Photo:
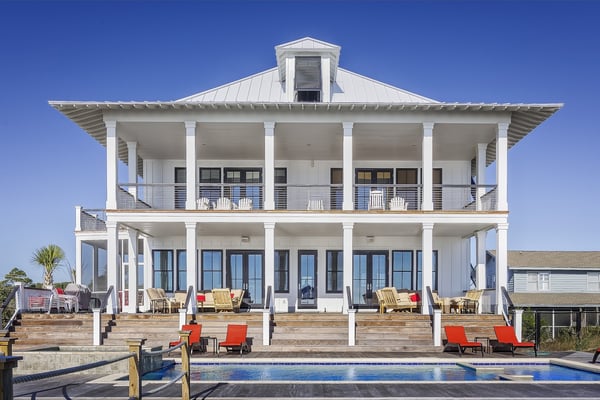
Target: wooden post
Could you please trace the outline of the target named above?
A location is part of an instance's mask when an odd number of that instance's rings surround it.
[[[17,367],[18,360],[22,360],[22,357],[8,356],[0,356],[0,400],[13,400],[13,369]]]
[[[129,399],[136,399],[134,400],[142,399],[142,372],[141,368],[142,364],[142,345],[145,343],[146,339],[128,339],[127,343],[130,353],[134,353],[134,356],[129,358]]]
[[[184,374],[181,381],[182,383],[182,400],[190,400],[190,352],[191,348],[189,345],[189,338],[191,331],[186,331],[180,330],[180,341],[184,344],[181,348],[181,367]]]
[[[12,356],[12,347],[17,338],[4,337],[0,337],[0,355],[8,356]]]

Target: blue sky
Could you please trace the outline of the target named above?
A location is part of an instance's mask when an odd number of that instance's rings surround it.
[[[600,133],[595,102],[600,92],[600,1],[176,1],[0,1],[0,125],[1,145],[0,170],[2,222],[0,232],[0,278],[13,267],[23,268],[34,281],[42,281],[41,269],[30,262],[33,250],[54,242],[63,248],[71,265],[75,265],[74,207],[103,208],[105,200],[105,150],[78,127],[48,105],[48,100],[125,101],[175,100],[276,66],[274,45],[309,36],[342,46],[341,67],[440,101],[455,102],[565,103],[565,107],[509,151],[509,250],[600,250]],[[66,273],[57,273],[55,281],[67,280]]]

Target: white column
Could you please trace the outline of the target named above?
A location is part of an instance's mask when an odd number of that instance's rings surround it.
[[[423,125],[422,152],[422,179],[423,189],[422,210],[433,210],[433,134],[434,122],[424,122]]]
[[[486,289],[486,251],[487,231],[476,231],[476,285],[477,289]]]
[[[353,136],[352,138],[353,130],[353,122],[344,122],[343,125],[343,210],[354,210],[353,195]]]
[[[117,209],[117,191],[118,157],[118,140],[116,132],[116,121],[105,121],[107,131],[106,142],[106,153],[107,157],[106,174],[107,178],[106,182],[107,186],[107,190],[106,209],[110,210]]]
[[[146,290],[148,288],[153,288],[153,282],[152,251],[151,238],[145,237],[143,241],[143,247],[144,270],[144,311],[149,311],[151,308],[149,299]]]
[[[264,191],[264,210],[275,210],[274,191],[274,167],[274,160],[275,156],[274,151],[274,132],[275,122],[264,122],[265,137],[264,148],[265,152]]]
[[[187,265],[186,274],[186,292],[190,285],[194,287],[193,292],[194,294],[191,299],[188,309],[188,313],[195,314],[197,309],[197,302],[195,294],[198,292],[197,279],[197,256],[196,258],[197,250],[197,224],[194,222],[185,222],[186,232],[186,261]]]
[[[331,90],[330,71],[331,59],[328,57],[321,56],[321,67],[322,89],[322,97],[321,101],[324,103],[329,103],[331,100]]]
[[[343,225],[343,312],[347,313],[351,304],[348,303],[346,288],[348,287],[352,288],[353,280],[352,281],[353,258],[353,231],[354,223],[348,222],[344,222]]]
[[[138,232],[133,229],[128,229],[128,301],[129,299],[127,308],[123,307],[125,311],[132,314],[137,312],[137,282],[138,260],[137,256],[138,252]]]
[[[508,211],[507,192],[507,180],[508,170],[507,163],[508,141],[508,123],[499,123],[497,127],[496,146],[496,169],[497,191],[497,203],[498,211]]]
[[[513,311],[514,315],[513,320],[513,325],[517,339],[520,341],[522,340],[522,319],[524,310],[522,309],[514,309]]]
[[[264,241],[265,263],[265,285],[264,289],[266,294],[266,289],[270,286],[272,291],[271,294],[273,297],[274,293],[274,268],[275,246],[275,240],[274,235],[275,223],[264,223]]]
[[[496,231],[496,292],[497,314],[502,314],[503,302],[503,297],[501,289],[503,287],[507,287],[507,270],[508,266],[507,255],[508,251],[507,242],[508,223],[497,224]]]
[[[433,279],[433,270],[432,266],[433,260],[432,254],[433,250],[433,231],[434,223],[422,223],[422,290],[421,294],[422,314],[430,315],[430,307],[429,300],[426,289],[429,285],[433,291],[432,283]]]
[[[80,284],[82,284],[82,253],[81,249],[82,245],[82,239],[76,236],[75,259],[75,283]]]
[[[128,154],[128,192],[137,200],[137,146],[137,142],[129,141],[127,142]]]
[[[481,197],[486,193],[486,189],[480,185],[486,185],[486,170],[487,148],[487,143],[480,143],[477,145],[476,164],[476,172],[477,180],[476,182],[478,186],[476,192],[476,210],[482,210],[482,204]]]
[[[111,221],[106,221],[107,237],[107,290],[113,285],[113,295],[109,296],[106,306],[106,312],[110,314],[117,314],[117,309],[118,305],[116,301],[116,297],[120,288],[119,281],[119,276],[118,269],[120,264],[118,258],[119,258],[118,227],[118,223]]]
[[[196,183],[197,179],[196,162],[196,121],[185,121],[186,139],[186,210],[192,210],[196,209]]]

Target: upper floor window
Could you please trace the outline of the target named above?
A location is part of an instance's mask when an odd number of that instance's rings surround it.
[[[301,102],[321,102],[321,97],[322,80],[321,75],[321,57],[296,57],[295,59],[295,81],[296,101]]]
[[[550,272],[527,272],[527,291],[550,291]]]

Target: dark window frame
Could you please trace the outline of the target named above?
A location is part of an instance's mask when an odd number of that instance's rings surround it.
[[[343,250],[326,250],[326,293],[343,293],[343,272],[344,268],[343,263]],[[341,265],[337,265],[339,261]]]

